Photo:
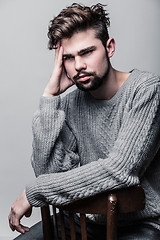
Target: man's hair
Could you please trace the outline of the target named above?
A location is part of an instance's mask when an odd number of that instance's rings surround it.
[[[109,39],[108,28],[110,25],[110,20],[108,16],[108,13],[103,9],[104,5],[103,5],[99,3],[90,7],[75,3],[72,4],[72,5],[62,10],[59,15],[52,20],[50,22],[48,33],[49,42],[47,47],[51,50],[56,48],[57,43],[63,39],[67,38],[71,38],[74,33],[85,30],[91,28],[95,30],[95,36],[101,40],[103,45],[106,46],[106,41]]]

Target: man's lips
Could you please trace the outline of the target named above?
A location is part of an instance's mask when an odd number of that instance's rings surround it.
[[[80,82],[84,82],[90,79],[91,76],[87,75],[82,75],[78,77],[77,81]]]
[[[73,78],[73,81],[78,82],[88,83],[90,80],[90,79],[94,74],[90,72],[86,72],[80,71],[82,72],[78,72],[77,75],[76,74]]]

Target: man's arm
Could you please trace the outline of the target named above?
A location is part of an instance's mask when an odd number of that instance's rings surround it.
[[[32,159],[32,165],[34,169],[36,177],[42,174],[46,174],[56,172],[65,171],[70,169],[78,164],[79,160],[79,156],[77,152],[77,144],[76,139],[72,131],[68,125],[65,119],[65,111],[60,105],[61,101],[58,95],[57,97],[42,98],[40,102],[40,109],[36,113],[33,120],[32,130],[33,132],[33,141],[32,148],[33,146]],[[66,161],[68,161],[68,169],[66,166]],[[69,165],[69,162],[73,164]]]
[[[73,83],[66,75],[63,65],[63,58],[62,60],[63,53],[63,49],[58,43],[55,53],[55,61],[53,71],[51,76],[46,86],[42,97],[41,97],[39,109],[36,112],[33,119],[32,129],[33,131],[33,144],[32,165],[34,169],[36,176],[47,173],[63,171],[70,170],[66,168],[65,160],[70,158],[73,163],[74,161],[74,166],[70,166],[71,168],[77,165],[77,163],[79,160],[78,154],[75,153],[76,149],[76,140],[65,120],[65,111],[63,101],[59,95],[73,85]],[[65,132],[68,138],[68,141],[65,141],[61,136]],[[70,146],[66,145],[69,141]]]
[[[75,167],[78,163],[79,159],[78,155],[74,152],[76,144],[75,139],[73,135],[67,125],[65,129],[68,131],[68,138],[70,135],[70,148],[65,150],[60,134],[62,128],[65,124],[65,115],[63,111],[59,108],[60,104],[60,100],[59,95],[71,86],[73,85],[73,82],[67,77],[63,67],[62,55],[63,53],[63,48],[58,45],[55,54],[55,61],[53,71],[50,79],[44,91],[43,96],[41,100],[40,107],[39,111],[35,114],[33,121],[33,134],[34,136],[33,147],[32,164],[34,168],[36,176],[37,176],[43,173],[63,171],[68,170],[65,161],[71,158],[74,163],[70,168]],[[10,227],[13,231],[15,230],[21,233],[24,233],[30,229],[19,222],[23,216],[29,217],[31,214],[31,210],[32,208],[26,196],[25,188],[21,194],[13,204],[8,218]],[[56,131],[52,131],[53,135],[50,134],[52,128]]]
[[[121,126],[117,140],[116,140],[112,149],[106,159],[99,159],[99,160],[71,170],[63,173],[57,173],[39,176],[32,184],[28,185],[26,191],[29,202],[35,206],[41,206],[45,205],[45,202],[53,204],[65,204],[80,198],[84,198],[105,190],[109,190],[119,188],[128,187],[139,183],[144,172],[154,158],[155,155],[158,150],[160,138],[160,85],[159,80],[153,78],[150,82],[148,86],[136,91],[132,101],[130,104],[130,108],[126,113]]]

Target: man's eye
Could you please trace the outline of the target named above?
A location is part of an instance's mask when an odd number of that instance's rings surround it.
[[[63,56],[63,61],[65,61],[73,59],[73,57],[71,56],[65,56],[64,58]]]

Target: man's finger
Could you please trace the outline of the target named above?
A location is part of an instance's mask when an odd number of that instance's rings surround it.
[[[16,226],[11,226],[11,228],[14,232],[15,230],[18,231],[20,233],[24,234],[24,233],[29,231],[30,229],[26,226],[24,226],[20,224]]]
[[[29,227],[21,225],[21,227],[25,230],[23,231],[27,232],[31,229]]]
[[[15,231],[15,227],[13,225],[12,217],[12,213],[11,211],[8,217],[9,223],[9,225],[12,231]]]
[[[64,47],[60,46],[58,57],[58,62],[61,66],[62,62],[63,50],[63,48]]]
[[[10,222],[9,225],[12,231],[15,231],[15,228]]]
[[[20,224],[20,226],[19,224],[16,228],[17,231],[23,234],[26,232],[28,232],[30,229],[26,226],[24,226]]]
[[[29,231],[31,229],[29,227],[21,225],[22,224],[18,223],[19,222],[12,219],[14,218],[10,218],[9,221],[9,225],[12,231],[16,231],[15,230],[23,234],[24,233]]]
[[[23,225],[17,225],[16,227],[15,225],[15,230],[23,234],[25,233],[25,231],[23,227],[21,226]]]
[[[58,42],[55,50],[55,60],[58,58],[60,46],[60,41],[59,44]]]

